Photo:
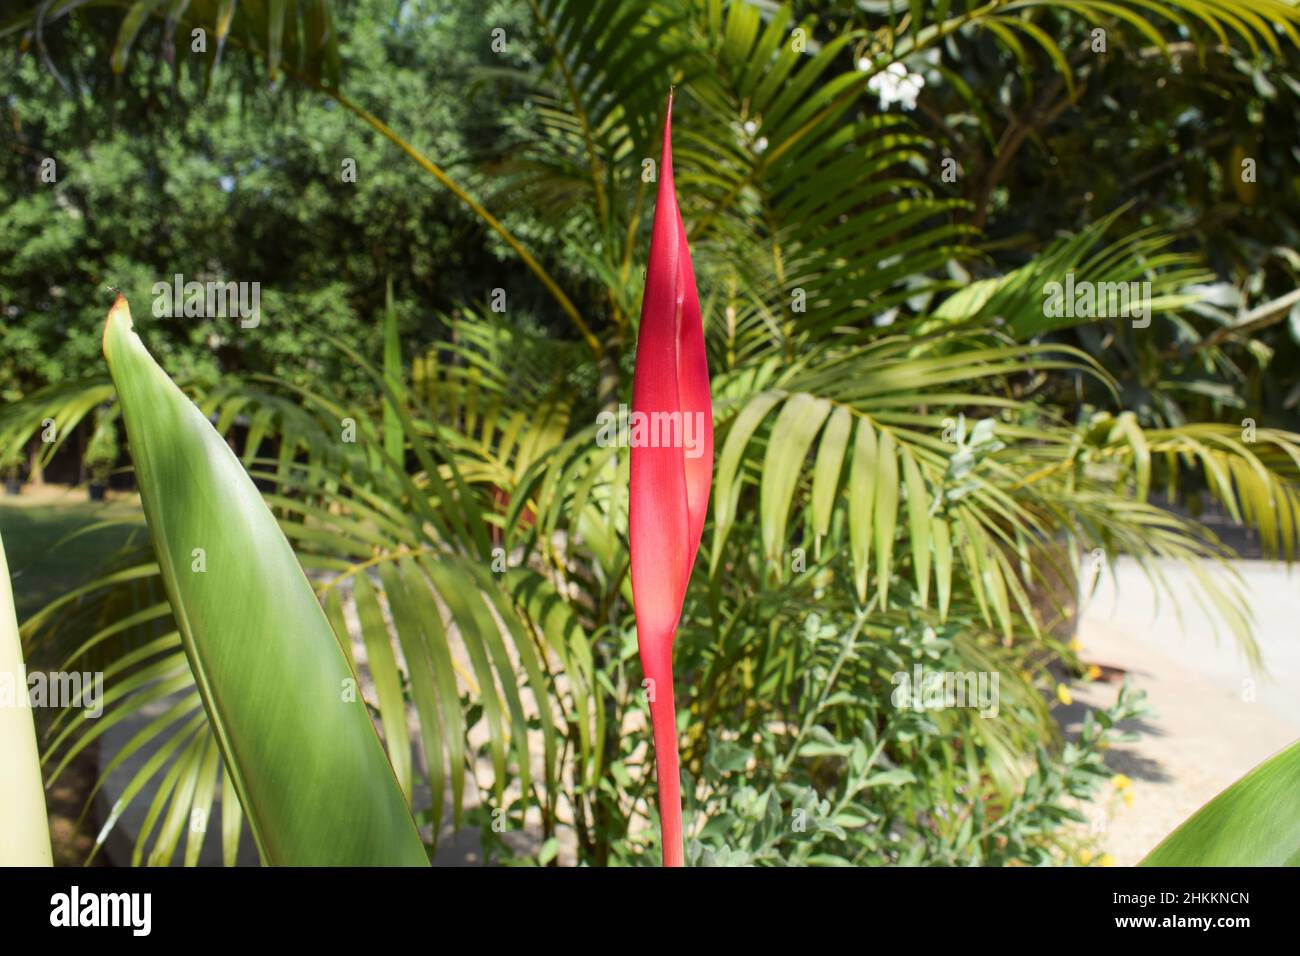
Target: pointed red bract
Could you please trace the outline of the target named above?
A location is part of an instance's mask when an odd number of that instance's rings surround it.
[[[708,369],[698,296],[685,232],[675,195],[671,146],[671,99],[670,94],[660,167],[658,190],[636,356],[632,410],[646,425],[639,443],[634,429],[631,449],[629,527],[631,570],[639,649],[644,673],[648,681],[655,746],[664,865],[683,866],[680,781],[672,668],[672,646],[688,582],[701,538],[713,468],[713,424]]]

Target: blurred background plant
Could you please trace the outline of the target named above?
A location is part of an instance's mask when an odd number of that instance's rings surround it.
[[[90,495],[92,499],[102,499],[118,460],[120,454],[115,417],[106,410],[102,410],[97,413],[94,428],[84,454],[84,464],[89,476],[90,486]]]
[[[1098,753],[1141,708],[1128,692],[1066,740],[1052,718],[1062,677],[1081,668],[1070,640],[1086,557],[1131,555],[1159,582],[1167,560],[1197,569],[1200,602],[1249,653],[1255,646],[1242,596],[1203,571],[1231,554],[1205,526],[1156,502],[1212,500],[1257,534],[1266,555],[1296,555],[1300,452],[1295,416],[1293,123],[1298,10],[1287,3],[749,3],[731,0],[448,2],[118,3],[86,7],[28,2],[0,30],[17,55],[4,133],[0,445],[47,466],[112,393],[96,358],[106,282],[132,297],[144,340],[243,457],[309,573],[338,632],[353,634],[390,756],[432,847],[460,824],[477,824],[487,858],[599,864],[654,862],[652,772],[626,570],[626,450],[598,444],[596,414],[627,401],[664,93],[677,84],[677,181],[706,316],[719,446],[711,518],[676,642],[691,859],[698,863],[1041,863],[1079,859],[1081,809],[1108,775]],[[127,750],[149,753],[98,835],[102,841],[128,801],[150,800],[152,821],[221,793],[180,757],[208,733],[149,550],[134,546],[94,580],[24,619],[28,658],[105,659],[109,709],[99,722],[55,720],[43,743],[51,779],[116,726],[134,728]],[[263,324],[148,317],[153,284],[174,276],[263,282]],[[919,663],[933,672],[1000,675],[998,714],[894,706],[892,676]],[[1151,323],[1046,315],[1043,286],[1070,273],[1080,282],[1150,282]],[[136,856],[171,862],[181,835],[143,828]],[[41,160],[53,157],[60,178],[42,183]]]

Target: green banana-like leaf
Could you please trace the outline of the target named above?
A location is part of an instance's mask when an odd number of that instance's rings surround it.
[[[1148,866],[1300,866],[1300,745],[1298,741],[1252,770],[1204,806],[1158,845],[1139,865]]]
[[[52,866],[52,858],[33,718],[28,702],[26,678],[5,552],[0,539],[0,866]]]
[[[120,295],[109,314],[104,333],[104,352],[117,390],[145,513],[186,654],[223,759],[264,863],[292,865],[424,865],[428,857],[396,778],[357,688],[356,677],[288,542],[243,467],[197,407],[170,381],[135,333],[126,299]]]

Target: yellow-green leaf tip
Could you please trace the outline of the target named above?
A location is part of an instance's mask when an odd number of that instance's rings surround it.
[[[124,327],[124,330],[129,331],[133,329],[133,322],[127,300],[122,293],[118,292],[115,300],[107,315],[102,340],[103,351],[107,354],[108,333],[115,321]]]

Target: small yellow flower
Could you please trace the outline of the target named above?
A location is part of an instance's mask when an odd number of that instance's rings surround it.
[[[1099,666],[1093,664],[1088,666],[1087,671],[1087,680],[1094,681],[1101,677],[1102,672]]]
[[[1131,779],[1124,774],[1117,774],[1112,777],[1112,783],[1117,790],[1123,791],[1131,788],[1133,783]]]
[[[1076,653],[1081,653],[1083,649],[1083,645],[1077,636],[1072,638],[1068,645],[1070,650]]]
[[[1113,867],[1115,864],[1115,858],[1110,854],[1108,853],[1101,856],[1098,861],[1099,866],[1106,867]]]
[[[1087,849],[1082,849],[1077,853],[1077,858],[1080,865],[1085,866],[1089,865],[1093,858],[1093,852]]]
[[[1068,706],[1072,704],[1072,696],[1068,687],[1064,684],[1058,684],[1056,688],[1056,697],[1062,704]]]

